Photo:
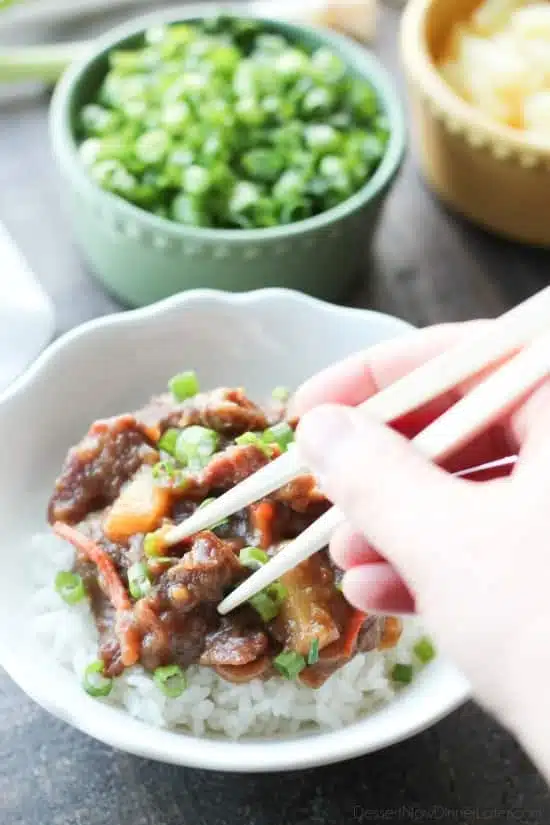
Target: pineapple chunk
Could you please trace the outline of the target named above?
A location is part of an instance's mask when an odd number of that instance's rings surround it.
[[[145,465],[124,488],[108,512],[104,524],[104,532],[108,539],[114,542],[124,542],[136,534],[152,532],[160,526],[164,518],[169,514],[171,499],[169,491],[154,484],[151,467]]]

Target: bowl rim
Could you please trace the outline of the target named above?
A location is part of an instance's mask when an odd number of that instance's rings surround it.
[[[400,29],[401,52],[405,68],[410,76],[418,85],[422,93],[429,99],[435,114],[446,120],[447,129],[453,133],[461,132],[470,136],[470,143],[475,147],[490,143],[496,148],[501,148],[506,156],[514,154],[520,158],[531,158],[536,162],[546,162],[550,160],[550,145],[524,131],[502,124],[486,115],[477,107],[464,99],[444,80],[430,54],[426,38],[426,20],[435,0],[410,0],[403,13]]]
[[[406,693],[376,712],[385,715],[381,732],[365,742],[364,726],[370,721],[367,717],[341,729],[288,738],[250,741],[197,737],[190,733],[156,728],[129,716],[124,709],[91,700],[70,678],[71,689],[52,690],[52,683],[36,679],[36,662],[21,654],[21,648],[12,644],[12,639],[0,634],[0,661],[8,673],[28,696],[51,713],[79,730],[111,746],[139,756],[178,765],[238,773],[260,773],[303,769],[342,761],[376,751],[408,738],[426,729],[457,708],[470,697],[468,681],[446,660],[439,658],[418,677],[427,681],[427,689],[421,689],[405,718],[392,714],[393,705],[406,700]],[[213,290],[196,290],[180,294],[153,305],[129,312],[117,313],[90,321],[66,333],[50,346],[27,372],[6,392],[0,396],[0,412],[26,394],[32,395],[35,382],[44,372],[53,368],[65,351],[84,342],[93,347],[96,335],[117,328],[121,333],[130,326],[160,323],[168,314],[194,310],[197,305],[218,304],[240,312],[260,303],[278,304],[281,312],[293,305],[296,311],[335,316],[343,320],[354,316],[393,324],[396,331],[412,327],[399,319],[376,311],[333,305],[292,290],[273,288],[237,294]],[[439,689],[434,697],[430,690],[429,671],[435,666],[439,668]]]
[[[111,208],[136,220],[140,220],[154,231],[163,231],[174,238],[192,238],[197,240],[242,243],[291,237],[321,230],[352,215],[381,195],[391,184],[402,164],[406,148],[407,134],[404,111],[396,88],[388,72],[373,54],[345,35],[317,26],[278,19],[248,8],[243,4],[235,3],[224,7],[196,5],[189,5],[152,12],[112,28],[94,42],[92,48],[72,64],[62,76],[53,94],[49,115],[50,140],[56,160],[64,173],[69,173],[75,186],[89,197],[102,198]],[[165,24],[215,17],[220,14],[242,16],[293,32],[298,39],[305,34],[336,50],[344,56],[345,62],[372,83],[390,123],[390,138],[383,158],[375,173],[361,189],[340,204],[313,217],[293,223],[269,228],[253,229],[229,229],[187,226],[153,214],[103,189],[90,178],[77,154],[77,146],[69,118],[70,108],[75,91],[95,63],[124,40],[143,31],[152,25]]]

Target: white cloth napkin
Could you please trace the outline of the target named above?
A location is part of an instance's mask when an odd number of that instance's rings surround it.
[[[55,326],[55,317],[52,303],[32,273],[15,244],[4,227],[0,223],[0,393],[31,364],[53,337]]]

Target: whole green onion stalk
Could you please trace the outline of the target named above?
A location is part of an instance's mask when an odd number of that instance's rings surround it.
[[[84,42],[71,42],[58,44],[6,47],[0,47],[0,82],[7,83],[14,83],[24,81],[41,81],[50,84],[56,82],[63,72],[71,63],[85,55],[91,44]],[[20,0],[0,0],[0,13],[4,10]]]

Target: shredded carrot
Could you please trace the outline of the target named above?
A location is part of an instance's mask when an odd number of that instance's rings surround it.
[[[351,616],[346,629],[344,639],[343,651],[346,657],[349,658],[354,654],[358,636],[368,614],[355,609]]]
[[[266,549],[271,546],[273,539],[273,532],[272,527],[275,511],[273,503],[269,501],[262,501],[251,506],[250,511],[252,525],[258,536],[258,543],[261,549]]]
[[[115,629],[117,638],[119,642],[122,665],[126,668],[131,667],[139,661],[141,649],[141,634],[139,628],[135,623],[133,611],[123,610],[118,610],[116,616],[116,622]]]
[[[92,562],[96,565],[103,578],[109,599],[117,611],[127,610],[131,609],[131,603],[127,592],[119,576],[112,560],[106,552],[95,542],[72,527],[62,522],[56,522],[53,526],[53,530],[57,535],[70,543],[79,550]]]

